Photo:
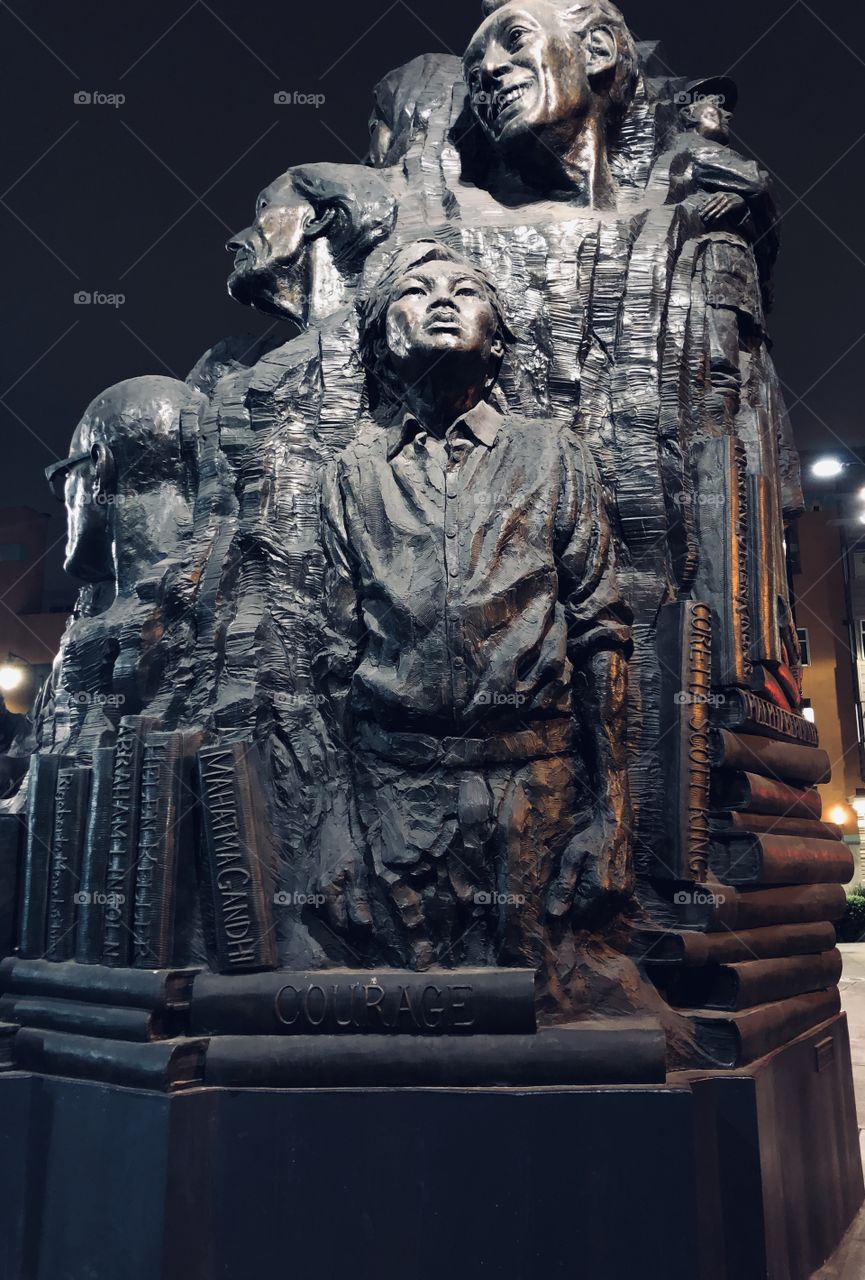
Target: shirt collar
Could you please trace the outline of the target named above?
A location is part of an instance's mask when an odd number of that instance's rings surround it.
[[[463,425],[476,440],[488,448],[492,448],[504,419],[497,409],[487,401],[481,401],[465,414],[458,418],[449,429],[447,435],[457,426]],[[423,428],[413,414],[407,412],[401,421],[388,429],[388,461],[392,460]]]

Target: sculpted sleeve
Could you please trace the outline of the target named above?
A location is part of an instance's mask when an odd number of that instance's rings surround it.
[[[594,654],[609,650],[630,657],[632,613],[622,596],[618,579],[615,550],[600,478],[587,447],[570,430],[561,433],[561,458],[562,480],[556,526],[558,567],[561,595],[567,613],[569,654],[577,670]]]

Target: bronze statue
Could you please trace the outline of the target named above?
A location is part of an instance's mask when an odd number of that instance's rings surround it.
[[[412,1256],[424,1214],[462,1222],[456,1272],[523,1280],[568,1266],[623,1280],[660,1258],[665,1279],[796,1273],[785,1244],[822,1217],[833,1225],[807,1257],[846,1227],[862,1192],[833,926],[854,868],[840,831],[822,819],[818,789],[831,765],[801,707],[799,653],[782,537],[802,506],[798,463],[767,333],[778,222],[767,173],[736,150],[732,80],[672,78],[654,42],[636,40],[611,0],[487,0],[464,55],[420,55],[382,79],[375,92],[366,165],[295,165],[260,192],[252,225],[231,239],[230,296],[275,322],[264,338],[217,341],[186,379],[133,378],[94,400],[51,479],[68,512],[67,570],[84,583],[41,709],[26,784],[0,804],[1,1045],[13,1065],[4,1124],[14,1167],[77,1168],[93,1121],[86,1081],[101,1081],[96,1159],[130,1132],[142,1135],[118,1195],[167,1207],[140,1238],[141,1275],[175,1271],[177,1228],[210,1244],[201,1274],[274,1274],[286,1265],[283,1206],[314,1228],[291,1243],[294,1269],[317,1276],[333,1210],[318,1203],[338,1153],[351,1249],[372,1230],[410,1246],[391,1267],[351,1255],[334,1270],[438,1276],[451,1259]],[[28,1224],[16,1280],[64,1269],[110,1280],[123,1268],[98,1232],[79,1233],[53,1270],[42,1254],[42,1182],[7,1177]],[[26,1156],[30,1074],[56,1077]],[[91,1222],[90,1207],[58,1183],[62,1223]],[[830,1152],[843,1197],[812,1155],[805,1116]],[[466,1241],[482,1234],[507,1240],[503,1253],[467,1262]],[[530,1233],[505,1220],[516,1194]],[[238,1212],[212,1214],[214,1186]],[[66,1132],[85,1134],[79,1151],[58,1150]],[[163,1109],[145,1095],[190,1090]],[[424,1143],[424,1178],[405,1168]],[[766,1170],[791,1166],[780,1193]],[[627,1156],[635,1131],[649,1155]]]
[[[398,927],[379,926],[379,937],[395,933],[395,959],[421,968],[434,962],[546,965],[550,915],[581,927],[606,922],[627,902],[635,884],[629,842],[625,718],[629,614],[619,595],[613,549],[598,477],[587,451],[570,432],[502,413],[490,403],[510,334],[494,284],[467,260],[433,241],[401,249],[363,304],[359,344],[370,381],[370,400],[390,425],[370,424],[334,463],[325,482],[324,517],[330,655],[325,658],[342,741],[353,755],[361,822],[370,850],[370,873]]]

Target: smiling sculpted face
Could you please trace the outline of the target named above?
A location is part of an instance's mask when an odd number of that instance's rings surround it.
[[[592,98],[582,37],[566,24],[562,11],[543,0],[527,0],[523,3],[509,3],[492,14],[475,34],[465,56],[465,70],[473,109],[483,129],[494,142],[506,145],[532,133],[578,125],[589,109]]]
[[[385,337],[391,366],[399,374],[408,378],[416,376],[431,362],[448,355],[471,356],[484,366],[502,358],[503,346],[499,335],[500,323],[486,291],[476,275],[463,264],[444,261],[430,261],[401,276],[395,284],[385,323]]]

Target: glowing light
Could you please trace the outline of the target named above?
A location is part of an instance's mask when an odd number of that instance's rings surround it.
[[[851,812],[848,806],[844,805],[836,805],[829,811],[829,821],[836,825],[843,826],[848,824],[850,820]]]
[[[816,723],[816,715],[813,706],[807,706],[802,709],[802,716],[812,724]]]
[[[19,666],[8,664],[4,664],[0,666],[0,692],[5,693],[13,692],[20,687],[24,680],[24,670]]]
[[[816,478],[825,479],[830,479],[835,478],[843,472],[844,468],[844,463],[836,457],[827,456],[819,459],[813,464],[811,469],[812,473]]]

